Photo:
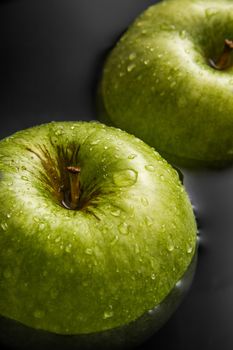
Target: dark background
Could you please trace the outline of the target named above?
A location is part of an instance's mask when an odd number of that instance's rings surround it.
[[[95,107],[94,100],[97,83],[106,54],[126,28],[141,11],[157,1],[141,0],[13,0],[0,2],[0,52],[1,56],[0,75],[0,139],[20,129],[53,120],[88,120],[95,119]],[[223,170],[194,172],[184,170],[185,184],[194,205],[200,230],[200,242],[198,268],[192,288],[179,309],[165,326],[139,349],[174,350],[233,350],[233,172],[231,168]]]

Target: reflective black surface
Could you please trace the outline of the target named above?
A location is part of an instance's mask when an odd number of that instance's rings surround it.
[[[94,94],[105,55],[137,14],[156,1],[142,0],[14,0],[0,2],[0,33],[1,61],[0,70],[1,74],[0,85],[0,139],[20,129],[52,120],[89,120],[95,118]],[[200,243],[198,267],[193,285],[188,295],[180,307],[167,324],[139,349],[174,350],[233,350],[233,344],[233,170],[229,168],[224,170],[194,172],[184,170],[184,181],[196,210],[196,213],[200,228]]]

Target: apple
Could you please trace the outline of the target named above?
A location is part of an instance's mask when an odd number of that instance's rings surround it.
[[[81,343],[91,338],[95,344],[99,336],[100,341],[113,334],[122,347],[129,342],[128,333],[135,322],[138,330],[135,339],[147,329],[155,329],[165,321],[180,300],[181,280],[184,279],[184,286],[190,283],[195,263],[196,241],[196,224],[190,202],[177,173],[157,152],[140,140],[119,129],[111,128],[97,122],[54,122],[18,132],[0,142],[0,199],[1,203],[0,222],[0,291],[1,339],[12,342],[20,335],[37,334],[46,342],[51,335],[64,338],[69,342],[80,334]],[[16,346],[22,346],[21,339]]]
[[[99,92],[101,109],[99,113],[99,118],[107,123],[121,128],[136,135],[155,148],[168,159],[184,165],[212,165],[225,164],[233,161],[233,62],[232,58],[233,38],[233,2],[225,0],[197,0],[193,1],[185,0],[171,0],[161,2],[152,6],[139,16],[123,36],[109,55],[104,66]]]

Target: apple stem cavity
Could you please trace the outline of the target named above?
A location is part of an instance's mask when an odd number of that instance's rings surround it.
[[[70,198],[69,209],[74,210],[75,210],[78,208],[80,192],[80,177],[81,167],[69,166],[65,168],[67,170],[69,174],[70,184]],[[67,204],[66,207],[67,209]]]
[[[225,43],[223,51],[216,63],[213,59],[209,59],[210,66],[215,69],[218,70],[224,70],[228,68],[232,65],[231,53],[233,49],[233,41],[231,40],[225,39]]]

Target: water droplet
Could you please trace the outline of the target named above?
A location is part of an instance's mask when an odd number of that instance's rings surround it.
[[[136,183],[138,175],[137,171],[136,171],[132,169],[127,169],[119,171],[113,174],[113,181],[117,187],[126,187],[134,185]]]
[[[133,69],[137,66],[134,64],[130,64],[129,66],[128,64],[127,71],[129,72],[133,71]]]
[[[142,197],[141,199],[141,203],[145,206],[148,206],[149,204],[148,199],[146,197]]]
[[[186,31],[185,30],[181,30],[179,33],[180,38],[184,39],[185,37],[186,39]]]
[[[96,140],[95,140],[90,143],[91,145],[95,145],[99,144],[100,140],[98,139]]]
[[[8,224],[5,222],[6,223],[2,222],[1,225],[0,225],[3,230],[6,231],[8,227]]]
[[[92,255],[93,251],[91,248],[87,248],[85,251],[86,254],[88,255]]]
[[[40,310],[36,310],[34,313],[34,317],[40,319],[44,317],[45,315],[44,311]]]
[[[8,213],[7,216],[7,218],[10,218],[11,216],[12,215]]]
[[[44,230],[45,226],[45,224],[44,223],[40,223],[39,225],[39,229],[40,231]]]
[[[136,58],[136,54],[137,53],[133,52],[129,55],[129,60],[131,60],[131,61],[135,59]]]
[[[172,24],[168,23],[164,23],[160,25],[160,29],[163,30],[170,31],[175,30],[175,26]]]
[[[135,247],[135,253],[138,254],[140,253],[140,250],[138,244],[136,244]]]
[[[107,310],[109,311],[105,311],[103,317],[104,319],[108,319],[112,317],[113,317],[114,314],[112,310]]]
[[[152,165],[147,165],[146,164],[145,169],[151,172],[154,172],[155,171],[155,167]]]
[[[145,222],[148,227],[152,226],[152,221],[150,217],[148,216],[145,217]]]
[[[128,223],[123,222],[125,223],[122,223],[118,226],[120,233],[124,235],[128,235],[129,233],[129,228],[127,224]]]
[[[28,181],[28,177],[23,175],[22,177],[21,175],[21,179],[26,180],[24,181]]]
[[[187,249],[187,253],[190,254],[192,253],[193,249],[193,247],[192,246],[188,246]]]
[[[28,169],[24,166],[22,166],[21,168],[22,170],[26,170]]]
[[[180,279],[176,284],[177,289],[178,288],[181,288],[182,284],[182,281]]]
[[[148,65],[149,61],[150,60],[144,60],[144,64],[147,65]]]
[[[169,242],[168,247],[167,245],[167,249],[170,253],[171,252],[174,250],[174,246],[172,242]]]
[[[118,235],[116,235],[113,240],[112,240],[110,244],[112,245],[110,246],[113,246],[117,243],[119,239]]]
[[[156,276],[153,272],[151,275],[151,279],[154,280],[156,279]]]
[[[119,210],[121,209],[118,209],[114,211],[111,211],[111,215],[115,216],[116,217],[120,216],[121,211]]]
[[[71,252],[72,245],[70,244],[68,244],[65,249],[66,252],[69,253]]]
[[[128,159],[134,159],[138,156],[135,154],[130,154],[128,157]]]
[[[104,146],[104,149],[107,150],[109,148],[106,146]]]

